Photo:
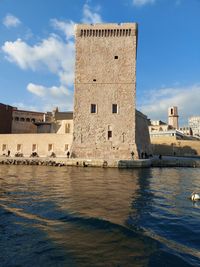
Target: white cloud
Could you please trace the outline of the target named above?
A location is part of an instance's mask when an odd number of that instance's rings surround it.
[[[32,84],[33,83],[29,83],[27,87],[27,90],[32,93],[38,96],[45,96],[46,92],[46,90],[44,86]]]
[[[20,25],[21,23],[21,21],[16,17],[10,14],[7,14],[5,18],[3,20],[4,27],[5,25],[7,28],[16,27]]]
[[[55,29],[59,30],[64,33],[67,40],[71,39],[74,35],[74,27],[75,23],[72,21],[70,21],[68,22],[55,19],[53,19],[51,20],[51,24]]]
[[[92,10],[90,6],[86,3],[85,5],[84,3],[83,12],[83,17],[82,22],[88,24],[102,23],[102,19],[99,13],[95,12],[95,10],[93,10]],[[96,10],[97,11],[99,11],[99,6]]]
[[[65,109],[72,110],[73,106],[73,95],[71,91],[69,90],[64,86],[56,86],[48,87],[42,86],[38,84],[29,83],[27,86],[27,90],[37,97],[39,96],[40,98],[40,102],[42,105],[42,110],[45,111],[49,110],[49,111],[58,106],[60,110],[61,109]]]
[[[73,82],[73,77],[72,73],[74,73],[74,44],[71,40],[66,43],[59,38],[55,35],[51,35],[48,39],[44,39],[39,43],[33,46],[28,45],[27,43],[19,39],[13,42],[5,42],[2,49],[6,55],[8,60],[17,64],[20,68],[25,69],[30,69],[34,71],[45,69],[59,76],[62,83],[64,83],[70,86]],[[62,78],[66,76],[66,79]]]
[[[133,5],[136,6],[143,6],[149,4],[154,4],[155,2],[155,0],[133,0]]]
[[[58,20],[54,18],[50,22],[54,29],[64,34],[66,40],[64,40],[57,34],[54,33],[50,34],[48,38],[42,40],[34,45],[31,45],[26,41],[19,39],[13,42],[8,40],[1,48],[5,55],[6,59],[20,67],[21,69],[26,70],[39,71],[44,70],[52,73],[58,77],[60,85],[58,86],[51,85],[53,86],[48,87],[34,83],[29,83],[27,86],[27,90],[35,96],[40,109],[48,108],[57,106],[65,109],[72,109],[73,96],[71,92],[74,80],[75,47],[73,35],[75,22],[71,20],[67,21]],[[94,10],[86,3],[83,7],[83,16],[82,21],[85,23],[94,23],[103,22],[99,13],[99,7]]]
[[[173,106],[177,106],[179,111],[180,121],[181,124],[187,124],[188,117],[194,115],[200,115],[199,105],[200,101],[200,84],[195,84],[190,86],[184,87],[177,87],[163,88],[151,91],[144,93],[145,99],[139,103],[139,109],[150,118],[154,120],[162,120],[167,121],[167,115],[168,107]]]

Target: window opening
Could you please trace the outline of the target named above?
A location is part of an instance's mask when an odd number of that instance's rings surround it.
[[[97,112],[96,105],[97,104],[91,104],[91,113],[96,113]]]
[[[7,145],[5,144],[2,145],[2,150],[3,152],[7,150]]]
[[[53,144],[48,144],[48,151],[52,151],[53,149]]]
[[[112,113],[118,113],[118,108],[117,104],[112,104]]]
[[[32,152],[35,152],[37,150],[37,146],[38,145],[34,144],[32,146]]]
[[[69,144],[65,144],[65,151],[68,151],[69,147]]]
[[[21,152],[22,146],[21,144],[17,144],[17,151],[20,152]]]
[[[65,133],[70,133],[70,124],[68,122],[65,126]]]
[[[109,141],[112,137],[112,131],[110,130],[108,130],[108,139]]]

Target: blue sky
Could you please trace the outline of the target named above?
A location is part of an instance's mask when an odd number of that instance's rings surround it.
[[[187,124],[188,117],[192,115],[200,115],[200,0],[72,0],[14,0],[0,0],[0,90],[1,94],[0,102],[16,106],[23,109],[51,111],[55,106],[59,106],[61,110],[73,110],[74,47],[73,28],[75,23],[82,23],[137,22],[139,26],[139,33],[137,63],[137,108],[146,114],[149,118],[167,120],[167,107],[174,105],[178,106],[181,124]]]

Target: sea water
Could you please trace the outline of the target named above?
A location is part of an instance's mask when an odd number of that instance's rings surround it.
[[[200,169],[186,168],[153,168],[125,170],[107,168],[55,167],[29,166],[10,166],[0,165],[0,267],[21,266],[26,267],[85,266],[126,266],[200,266],[200,202],[193,203],[189,198],[193,190],[200,192]]]

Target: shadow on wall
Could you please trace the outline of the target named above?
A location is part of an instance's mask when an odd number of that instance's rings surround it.
[[[182,146],[184,147],[179,146],[175,145],[177,144],[171,143],[171,145],[165,144],[152,144],[152,150],[154,155],[174,156],[200,156],[197,151],[193,148],[189,146]]]

